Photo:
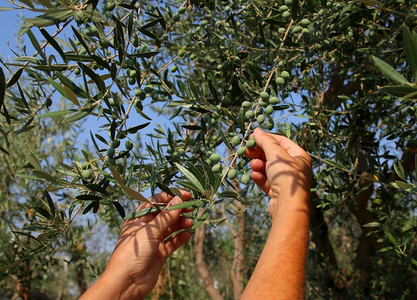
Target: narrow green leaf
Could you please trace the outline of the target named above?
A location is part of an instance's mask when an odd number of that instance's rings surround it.
[[[160,211],[166,207],[164,206],[154,206],[152,207],[146,208],[139,210],[138,210],[127,215],[124,219],[125,220],[141,217],[146,215],[154,213]]]
[[[394,237],[390,232],[386,232],[387,237],[390,241],[390,242],[396,246],[398,246],[398,243]]]
[[[49,208],[51,212],[51,215],[54,216],[55,216],[55,209],[53,201],[47,190],[44,190],[44,196],[47,200]]]
[[[85,185],[88,189],[92,191],[101,193],[107,196],[108,197],[110,196],[106,189],[100,185],[91,183],[89,183]]]
[[[121,204],[117,201],[113,201],[112,203],[114,207],[115,207],[122,219],[125,218],[125,213],[124,209]]]
[[[74,112],[77,112],[77,110],[73,109],[69,110],[64,110],[48,112],[43,114],[39,115],[39,117],[57,117],[66,115],[70,114]]]
[[[0,66],[0,110],[3,105],[5,96],[6,88],[6,82],[4,73],[2,68]]]
[[[403,34],[404,46],[407,59],[407,62],[410,68],[413,75],[414,81],[417,82],[417,35],[415,32],[411,32],[410,30],[407,26],[403,25]]]
[[[204,193],[204,189],[205,190],[203,186],[198,179],[191,171],[186,168],[182,166],[177,163],[175,163],[176,166],[181,173],[196,187],[199,192]]]
[[[44,37],[45,37],[48,42],[60,55],[65,63],[67,63],[67,59],[63,51],[59,45],[49,34],[45,29],[41,28],[40,31]]]
[[[63,84],[67,87],[79,97],[86,99],[88,98],[88,94],[82,89],[60,72],[54,72],[54,75],[58,77],[62,84]]]
[[[101,197],[96,195],[88,194],[82,194],[84,195],[79,195],[75,197],[76,199],[81,200],[87,200],[98,201],[104,199]]]
[[[312,153],[317,153],[317,150],[314,138],[312,133],[310,127],[308,127],[308,131],[309,137],[310,147],[312,151]]]
[[[166,208],[166,210],[171,210],[182,209],[186,209],[202,207],[208,203],[208,201],[200,200],[195,200],[191,201],[186,201],[179,204],[173,205],[169,207]]]
[[[396,162],[398,163],[394,163],[393,166],[396,173],[399,177],[400,179],[405,180],[406,180],[406,177],[404,169],[401,163],[402,162]]]
[[[62,123],[68,123],[77,121],[84,118],[90,114],[90,112],[94,109],[82,109],[84,110],[77,111],[69,115],[62,120]]]
[[[391,66],[382,60],[372,55],[371,59],[374,65],[386,76],[390,79],[399,84],[406,85],[410,85],[410,82],[407,80],[397,71]]]
[[[395,96],[401,97],[405,97],[406,96],[414,93],[417,92],[417,87],[413,86],[395,85],[389,85],[381,88],[381,91],[384,91],[391,94]]]
[[[118,172],[115,167],[110,164],[108,164],[109,169],[110,169],[112,174],[114,178],[120,186],[128,195],[134,199],[144,202],[146,202],[150,203],[150,201],[144,197],[138,192],[130,188],[125,185],[123,180]]]
[[[80,62],[78,64],[84,72],[86,74],[95,82],[97,86],[99,91],[105,91],[106,88],[103,79],[99,76],[92,70],[87,66]]]
[[[52,78],[48,77],[46,79],[50,82],[55,89],[64,97],[68,99],[69,99],[69,98],[64,89],[62,85],[54,81]]]
[[[193,225],[191,229],[193,230],[194,229],[198,227],[204,223],[205,221],[209,219],[211,210],[211,205],[208,207],[207,207],[203,213],[195,218],[193,221]]]
[[[237,199],[239,198],[239,194],[233,191],[229,190],[228,191],[224,191],[219,194],[218,195],[219,198],[230,198]]]
[[[7,82],[6,87],[8,88],[12,86],[17,82],[21,75],[23,71],[23,68],[20,68]]]
[[[188,188],[195,191],[202,193],[205,191],[202,192],[200,188],[201,187],[196,186],[196,185],[189,181],[185,181],[177,180],[176,183],[186,188]]]
[[[40,163],[38,159],[35,154],[31,151],[28,157],[29,162],[30,162],[35,169],[41,170],[42,168]]]
[[[45,62],[47,61],[46,55],[45,54],[42,50],[40,45],[36,37],[31,30],[28,30],[27,33],[31,42],[35,49]]]
[[[48,173],[40,170],[35,170],[37,169],[33,170],[32,171],[37,177],[42,178],[48,181],[53,183],[56,182],[56,178],[55,178]]]

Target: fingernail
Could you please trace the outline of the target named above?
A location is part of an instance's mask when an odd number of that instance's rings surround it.
[[[181,199],[179,197],[175,197],[171,200],[171,204],[173,205],[181,203]]]

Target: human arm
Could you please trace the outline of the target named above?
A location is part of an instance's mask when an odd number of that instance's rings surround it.
[[[142,299],[152,290],[156,283],[160,272],[166,260],[174,251],[182,246],[190,239],[191,235],[190,231],[183,231],[176,235],[165,240],[170,234],[182,229],[189,229],[192,225],[192,221],[181,215],[184,210],[179,209],[175,210],[164,210],[158,213],[148,215],[138,218],[128,220],[124,224],[116,246],[103,274],[84,294],[80,299],[84,300],[89,299],[98,299],[102,300],[111,299]],[[154,195],[153,200],[156,202],[169,202],[167,206],[171,206],[182,202],[179,197],[172,198],[164,193]],[[188,201],[191,196],[189,192],[181,191],[184,200]],[[138,209],[149,207],[151,204],[145,203],[140,205]]]
[[[269,212],[272,219],[272,226],[267,240],[261,255],[241,299],[300,299],[305,298],[305,275],[309,219],[309,199],[311,179],[311,157],[301,148],[290,140],[282,136],[265,133],[259,129],[255,129],[254,136],[257,145],[256,149],[246,149],[246,155],[251,158],[252,176],[255,183],[270,197]]]

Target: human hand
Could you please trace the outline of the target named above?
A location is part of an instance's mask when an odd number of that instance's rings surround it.
[[[85,299],[91,298],[98,299],[98,294],[93,292],[101,293],[105,295],[104,299],[142,299],[152,290],[156,283],[160,272],[166,260],[174,251],[182,246],[190,239],[191,235],[190,231],[183,231],[167,239],[167,237],[178,230],[191,228],[193,222],[180,214],[190,210],[179,209],[170,211],[164,210],[138,218],[127,220],[124,224],[114,251],[109,261],[105,271],[98,281],[84,295]],[[181,203],[181,199],[178,197],[173,198],[164,193],[160,193],[153,196],[153,202],[161,202],[168,203],[167,207]],[[189,192],[181,191],[184,200],[188,201],[192,195]],[[140,209],[153,206],[148,203],[143,203],[137,208]]]
[[[261,129],[257,128],[253,135],[256,141],[257,147],[250,149],[246,149],[246,156],[253,159],[250,164],[252,171],[251,176],[254,181],[271,199],[269,207],[270,215],[273,219],[279,209],[284,204],[297,204],[296,201],[301,201],[308,202],[311,182],[311,158],[304,150],[289,139],[283,136],[263,132]]]

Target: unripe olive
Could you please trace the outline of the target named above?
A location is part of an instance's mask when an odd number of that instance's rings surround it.
[[[309,20],[304,18],[304,19],[301,20],[300,25],[304,27],[307,27],[310,23],[310,21]]]
[[[134,105],[137,109],[141,110],[143,109],[143,105],[140,99],[136,99],[134,103]]]
[[[303,28],[302,31],[303,34],[309,34],[310,32],[311,31],[307,28]]]
[[[210,155],[209,159],[214,163],[218,163],[221,159],[220,155],[216,154],[218,153],[213,153],[215,154]]]
[[[170,72],[174,72],[173,73],[177,71],[178,69],[177,65],[173,65],[170,70],[172,71]]]
[[[282,71],[281,73],[281,77],[285,79],[289,78],[290,76],[289,72],[287,71]]]
[[[282,17],[285,18],[289,18],[291,15],[292,14],[288,11],[286,11],[282,13]]]
[[[265,128],[267,128],[268,130],[272,130],[274,127],[274,122],[270,120],[269,120],[264,124]]]
[[[87,169],[89,165],[89,163],[87,162],[83,162],[81,167],[83,168],[81,169]]]
[[[110,2],[106,3],[105,8],[105,10],[109,11],[109,12],[113,11],[116,5],[116,3],[112,1],[108,1]]]
[[[217,173],[220,172],[221,168],[222,170],[222,166],[221,164],[218,164],[214,165],[211,169],[211,170],[213,173]]]
[[[146,93],[150,93],[154,90],[152,85],[146,85],[144,88],[144,92]]]
[[[128,151],[132,149],[133,147],[133,143],[129,140],[127,140],[125,144],[125,147]]]
[[[235,178],[237,174],[237,170],[235,169],[230,169],[228,172],[227,176],[229,179],[233,179]]]
[[[178,56],[183,57],[185,54],[185,50],[184,49],[180,49],[178,52]]]
[[[241,161],[237,162],[236,166],[237,170],[241,170],[245,167],[245,163],[247,163],[243,160],[239,160]]]
[[[239,136],[238,135],[234,136],[231,140],[232,147],[233,146],[237,146],[240,142],[241,141]]]
[[[84,14],[81,11],[77,12],[74,16],[74,18],[77,24],[79,25],[83,23],[84,21]]]
[[[250,176],[248,174],[244,174],[240,179],[240,180],[243,184],[247,184],[250,180]]]
[[[253,136],[247,141],[246,146],[248,148],[253,148],[257,145],[256,144],[254,137]]]
[[[81,73],[81,69],[80,68],[76,68],[74,71],[74,72],[75,75],[79,75]]]
[[[252,108],[251,107],[251,103],[248,101],[243,101],[241,106],[246,109]]]
[[[136,82],[136,78],[134,77],[130,78],[129,78],[128,82],[130,85],[134,85]]]
[[[81,174],[84,179],[86,179],[90,178],[91,174],[92,173],[88,170],[83,170]]]
[[[175,14],[172,18],[172,19],[174,22],[178,22],[180,19],[180,15],[179,14]]]
[[[48,107],[50,107],[52,104],[53,103],[51,98],[49,97],[48,97],[45,102],[45,105]]]
[[[270,105],[268,105],[265,109],[265,114],[270,115],[272,114],[274,110],[272,106]]]
[[[284,78],[283,78],[279,76],[278,76],[275,81],[277,85],[283,85],[285,82]]]
[[[245,112],[245,118],[249,120],[251,120],[253,118],[254,114],[255,113],[251,110],[249,110]]]
[[[114,148],[118,148],[120,145],[120,140],[118,139],[116,139],[112,142],[111,147]]]
[[[109,157],[111,158],[114,157],[115,153],[115,149],[112,147],[110,147],[107,151],[108,158]]]
[[[286,28],[282,27],[281,26],[278,30],[279,33],[285,33],[286,32]]]
[[[243,147],[239,147],[236,152],[238,156],[241,156],[245,154],[246,150],[246,148],[242,146]]]
[[[262,100],[264,101],[260,101],[259,104],[260,106],[265,108],[266,107],[267,107],[269,102]]]
[[[285,12],[286,10],[287,12],[289,8],[287,7],[289,6],[283,5],[279,7],[279,10]]]
[[[185,7],[181,7],[178,9],[178,13],[180,14],[184,14],[186,10],[186,8]]]
[[[111,98],[107,101],[109,101],[109,105],[111,106],[115,106],[116,104],[115,100],[112,98]]]
[[[261,124],[265,121],[265,116],[262,114],[257,117],[257,121],[260,125]]]
[[[298,33],[302,30],[300,26],[294,26],[292,30],[292,33],[296,34],[297,33]]]
[[[269,99],[269,94],[266,92],[264,91],[260,93],[260,96],[262,100],[265,100]]]
[[[292,5],[293,1],[294,0],[286,0],[284,1],[285,5]]]
[[[271,105],[275,105],[279,103],[279,99],[278,98],[274,96],[275,97],[271,97],[269,100],[269,102]]]

